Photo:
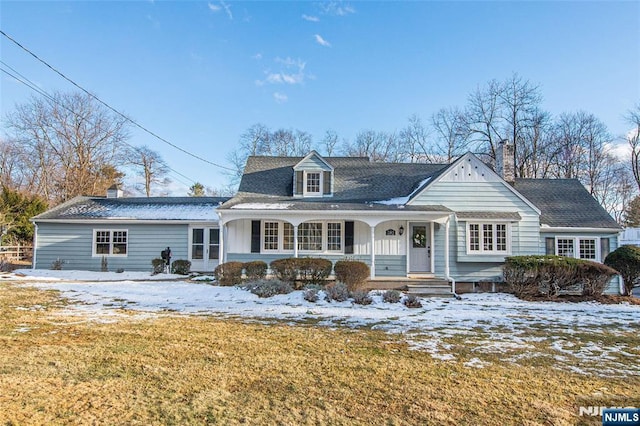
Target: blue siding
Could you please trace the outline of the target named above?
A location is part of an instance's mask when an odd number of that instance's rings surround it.
[[[172,249],[173,260],[188,259],[188,224],[136,224],[122,225],[38,223],[38,231],[36,261],[35,269],[49,269],[53,261],[59,258],[65,262],[62,269],[75,270],[85,270],[100,271],[102,256],[92,256],[93,229],[102,229],[113,230],[124,229],[128,230],[128,253],[126,257],[107,257],[109,270],[114,271],[120,268],[130,271],[151,271],[151,260],[160,257],[161,250],[168,246]]]
[[[536,211],[504,185],[501,181],[453,182],[445,178],[440,182],[435,182],[422,194],[417,197],[413,204],[420,205],[443,205],[457,212],[471,211],[516,212],[521,216],[521,221],[511,222],[511,255],[539,254],[539,217]],[[502,266],[505,256],[487,255],[468,255],[466,251],[466,221],[457,221],[453,220],[450,225],[450,240],[449,245],[450,275],[458,281],[472,281],[494,280],[502,276]],[[444,276],[444,255],[445,229],[444,225],[437,225],[434,232],[435,244],[435,275]]]

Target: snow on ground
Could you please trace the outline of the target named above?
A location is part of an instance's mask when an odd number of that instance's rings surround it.
[[[100,282],[111,281],[115,282],[128,281],[153,281],[182,280],[186,279],[183,275],[171,274],[160,274],[152,275],[151,272],[136,272],[126,271],[121,273],[115,272],[101,272],[68,270],[44,270],[20,269],[10,273],[0,273],[0,281],[5,280],[14,280],[16,279],[34,281],[95,281]]]
[[[456,361],[456,345],[472,352],[475,356],[464,364],[469,367],[482,368],[491,364],[491,360],[516,363],[542,361],[551,355],[558,368],[592,374],[640,374],[640,347],[620,342],[611,342],[610,333],[633,332],[640,330],[640,307],[626,304],[605,305],[594,302],[573,303],[527,302],[508,294],[497,293],[465,294],[461,300],[438,298],[421,298],[423,308],[409,309],[402,304],[383,303],[381,291],[372,292],[373,304],[364,306],[346,302],[326,302],[323,297],[316,303],[305,301],[301,291],[262,299],[241,288],[215,286],[210,283],[169,280],[180,276],[162,275],[151,276],[147,273],[111,273],[68,271],[23,270],[24,277],[8,274],[1,276],[5,280],[24,280],[26,285],[61,291],[63,296],[77,303],[70,304],[71,313],[84,315],[99,320],[116,320],[123,310],[137,312],[144,318],[163,313],[238,317],[253,321],[284,321],[292,323],[314,323],[324,326],[367,327],[401,335],[414,349],[427,351],[435,358],[445,361]]]

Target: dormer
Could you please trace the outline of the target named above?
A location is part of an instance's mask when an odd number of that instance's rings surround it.
[[[293,167],[294,172],[293,181],[293,197],[328,197],[333,195],[333,190],[334,168],[319,154],[315,151],[312,151]]]

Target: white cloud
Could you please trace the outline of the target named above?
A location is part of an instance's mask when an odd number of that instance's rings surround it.
[[[347,3],[340,1],[332,1],[320,4],[324,13],[329,15],[344,16],[355,13],[355,9]]]
[[[302,15],[302,19],[311,22],[319,22],[320,20],[318,17],[304,14]]]
[[[253,54],[252,59],[258,60],[261,60],[263,57],[261,53],[258,53],[254,55]]]
[[[273,96],[276,102],[280,104],[284,103],[288,101],[288,96],[285,94],[279,92],[275,92],[274,91]]]
[[[221,0],[218,4],[215,4],[210,2],[208,3],[208,7],[211,11],[215,13],[219,12],[223,10],[225,11],[229,19],[231,20],[233,19],[233,15],[230,7],[228,4]]]
[[[625,141],[620,143],[609,143],[605,144],[604,150],[609,152],[615,156],[618,160],[624,161],[628,160],[631,154],[631,149]]]
[[[266,70],[265,73],[266,76],[264,80],[256,80],[256,85],[261,86],[265,84],[286,84],[295,85],[304,83],[306,76],[305,72],[306,62],[299,60],[295,60],[289,57],[285,58],[276,58],[275,62],[281,66],[281,69],[277,71]]]
[[[315,34],[315,38],[316,42],[322,46],[329,47],[332,45],[321,36],[319,34]]]

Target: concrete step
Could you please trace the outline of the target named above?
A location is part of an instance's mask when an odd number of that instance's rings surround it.
[[[407,286],[409,294],[413,294],[425,297],[454,297],[452,290],[451,285],[448,281],[435,279],[431,280],[427,280],[417,283],[408,284]]]

